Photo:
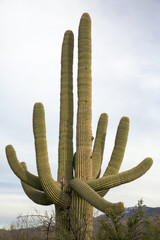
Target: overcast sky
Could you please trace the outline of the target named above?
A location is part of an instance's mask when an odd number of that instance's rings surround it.
[[[40,207],[32,202],[23,192],[18,178],[12,173],[5,156],[5,146],[10,143],[15,147],[19,161],[26,161],[29,170],[36,175],[36,166],[32,128],[32,114],[34,102],[42,101],[45,107],[48,149],[52,174],[55,180],[57,176],[58,134],[59,121],[60,67],[61,46],[64,32],[69,29],[73,31],[75,39],[74,58],[74,109],[75,115],[74,122],[76,122],[76,104],[77,98],[76,94],[77,64],[77,36],[80,17],[85,11],[90,14],[92,21],[92,51],[93,107],[93,121],[92,128],[94,136],[98,119],[102,112],[108,113],[109,119],[102,174],[108,162],[113,148],[115,135],[120,118],[125,115],[130,117],[130,129],[127,147],[121,171],[130,169],[147,157],[152,157],[154,161],[152,168],[141,178],[131,183],[113,189],[106,195],[106,199],[113,202],[124,201],[128,207],[136,205],[138,200],[143,198],[145,204],[152,207],[160,206],[160,94],[160,0],[154,0],[71,0],[13,0],[0,0],[0,107],[0,160],[1,164],[0,171],[0,227],[8,224],[20,213],[25,214],[31,212],[36,208],[42,210],[50,210],[50,207]]]

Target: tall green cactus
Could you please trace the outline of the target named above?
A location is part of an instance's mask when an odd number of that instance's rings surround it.
[[[103,198],[109,189],[134,180],[143,175],[152,166],[152,158],[147,158],[134,168],[124,172],[118,173],[122,162],[127,142],[129,127],[129,121],[128,117],[122,117],[118,127],[114,148],[108,165],[103,176],[99,178],[101,170],[108,118],[107,114],[103,113],[100,117],[98,124],[94,145],[92,151],[92,142],[93,140],[91,127],[92,109],[91,104],[92,100],[91,91],[92,86],[91,82],[91,22],[90,17],[86,12],[82,16],[79,27],[78,48],[78,102],[77,119],[76,142],[76,153],[73,155],[73,81],[72,76],[73,54],[73,34],[70,30],[65,32],[63,40],[61,62],[61,83],[60,106],[59,142],[58,157],[58,182],[52,178],[48,158],[46,137],[44,108],[41,102],[35,103],[33,113],[33,126],[38,176],[33,175],[28,171],[25,163],[19,163],[14,149],[11,144],[6,147],[6,153],[9,164],[11,168],[21,181],[23,189],[29,198],[37,204],[46,205],[56,204],[56,219],[63,231],[58,239],[91,239],[93,211],[93,206],[103,212],[115,211],[116,213],[120,213],[124,211],[125,207],[123,203],[110,203]]]

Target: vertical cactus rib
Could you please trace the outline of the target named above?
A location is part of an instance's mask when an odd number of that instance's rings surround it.
[[[62,46],[61,65],[61,83],[60,106],[60,116],[59,137],[58,160],[58,181],[62,184],[62,188],[65,189],[68,184],[68,183],[72,178],[73,151],[73,69],[72,71],[73,65],[73,49],[74,37],[72,31],[67,31],[65,32]]]
[[[53,204],[47,197],[44,192],[38,191],[36,191],[38,190],[30,186],[22,181],[21,180],[21,184],[23,189],[26,194],[34,203],[42,205],[51,205]],[[23,161],[21,164],[24,169],[27,170],[26,164]]]
[[[75,175],[76,177],[81,178],[88,180],[92,178],[92,141],[91,120],[92,116],[91,101],[91,21],[90,16],[86,13],[84,13],[81,18],[79,27],[78,44],[78,100],[77,123],[76,147]]]
[[[96,208],[103,212],[106,212],[110,210],[108,209],[112,209],[113,212],[114,210],[116,214],[121,213],[125,210],[125,206],[124,203],[118,202],[120,203],[111,203],[107,201],[97,194],[88,184],[83,181],[79,179],[75,178],[70,183],[70,185],[75,192],[76,192],[84,199],[90,204]]]
[[[89,182],[88,183],[89,186],[96,191],[99,191],[108,189],[124,184],[135,180],[140,177],[144,174],[149,170],[153,163],[153,160],[150,158],[146,158],[139,164],[135,167],[131,169],[118,174],[109,175],[98,179],[94,179]]]
[[[92,160],[93,158],[92,169],[92,175],[93,179],[99,177],[101,170],[101,166],[103,158],[103,154],[105,142],[106,133],[108,121],[108,115],[105,113],[104,113],[100,116],[97,128],[95,141],[93,149],[93,155]]]
[[[43,191],[43,189],[40,182],[39,177],[36,176],[32,174],[23,168],[21,164],[19,162],[17,158],[16,153],[12,145],[7,145],[5,151],[6,149],[6,154],[8,162],[12,170],[19,179],[27,184],[32,187],[38,190]]]
[[[64,191],[57,187],[56,183],[52,178],[49,164],[48,159],[47,144],[46,139],[45,120],[44,109],[42,103],[37,103],[34,105],[33,118],[33,129],[35,141],[36,158],[37,164],[38,175],[39,175],[42,187],[45,193],[49,199],[51,201],[58,205],[63,206],[68,206],[70,201],[68,194],[64,193]]]

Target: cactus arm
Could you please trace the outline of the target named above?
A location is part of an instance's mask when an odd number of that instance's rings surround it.
[[[106,170],[104,174],[104,176],[105,176],[118,173],[119,170],[123,159],[126,146],[128,137],[129,125],[129,118],[127,117],[122,117],[119,124],[117,131],[114,148],[112,153],[110,161]]]
[[[58,205],[63,206],[68,206],[70,201],[69,195],[67,194],[57,186],[56,182],[52,178],[49,164],[48,159],[47,147],[46,136],[45,123],[45,119],[44,108],[42,103],[37,103],[34,105],[33,118],[33,129],[35,141],[36,158],[38,174],[39,175],[42,187],[46,195],[49,199],[51,201]]]
[[[6,154],[8,162],[12,170],[19,179],[28,185],[40,191],[43,191],[39,177],[31,173],[26,169],[22,168],[22,163],[19,162],[17,158],[16,153],[12,145],[7,145],[5,151],[6,149]],[[57,181],[56,183],[57,187],[60,187],[60,185]]]
[[[140,177],[147,172],[152,165],[153,161],[151,158],[145,158],[140,164],[135,167],[131,169],[118,174],[115,174],[107,176],[98,179],[90,180],[92,181],[88,182],[88,185],[96,191],[100,191],[105,190],[121,185],[132,181]]]
[[[6,154],[8,162],[12,170],[19,179],[32,187],[38,190],[43,191],[39,178],[39,177],[36,176],[32,174],[28,171],[24,169],[20,163],[17,158],[16,153],[12,145],[7,145],[5,151],[6,149]]]
[[[21,184],[23,189],[26,194],[34,203],[42,205],[51,205],[53,204],[46,196],[44,192],[41,192],[21,181]]]
[[[41,205],[49,205],[53,204],[46,196],[44,192],[38,191],[36,191],[38,190],[30,186],[22,181],[21,180],[21,184],[24,191],[29,198],[34,202]],[[27,171],[27,167],[24,161],[23,163],[22,161],[21,166],[25,169],[23,170]]]
[[[125,209],[124,203],[118,202],[120,203],[111,203],[107,201],[104,199],[93,190],[88,184],[83,181],[79,179],[75,178],[70,183],[71,188],[75,191],[84,199],[90,204],[101,211],[105,213],[109,211],[111,209],[117,213],[117,214],[123,212]]]
[[[126,146],[128,137],[129,125],[129,118],[127,117],[122,117],[119,124],[117,131],[114,148],[112,153],[110,161],[106,170],[104,174],[104,176],[105,176],[118,173],[119,170],[123,159]]]
[[[119,171],[121,164],[123,160],[125,150],[127,142],[129,129],[129,118],[127,117],[122,117],[119,123],[119,125],[117,131],[114,148],[107,168],[103,176],[109,176],[107,175],[117,174]],[[104,196],[110,190],[108,189],[99,192],[99,195]]]
[[[108,121],[108,115],[105,113],[104,113],[100,116],[97,128],[95,141],[93,149],[93,153],[92,160],[93,158],[92,167],[92,177],[95,178],[99,177],[101,171],[101,167],[103,156],[103,154],[105,142],[106,133]]]
[[[58,160],[58,181],[62,184],[62,188],[66,190],[68,183],[72,178],[73,172],[72,174],[73,154],[73,75],[72,71],[73,65],[73,49],[74,37],[72,31],[67,31],[65,32],[62,46],[61,65],[61,83],[60,106],[60,114],[59,137]]]

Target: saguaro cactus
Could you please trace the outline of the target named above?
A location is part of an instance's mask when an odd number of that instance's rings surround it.
[[[92,229],[93,206],[103,212],[114,211],[117,213],[123,212],[125,208],[124,203],[111,203],[103,198],[110,188],[132,181],[143,175],[152,166],[152,158],[146,158],[136,167],[122,173],[118,173],[122,162],[127,142],[129,126],[129,121],[128,117],[122,117],[119,124],[117,131],[114,148],[108,165],[102,177],[100,177],[101,167],[103,156],[108,117],[106,113],[101,114],[98,124],[94,145],[92,151],[92,142],[93,140],[91,126],[92,111],[91,102],[91,34],[91,23],[90,16],[84,12],[80,21],[78,43],[78,102],[77,119],[76,142],[76,150],[73,155],[73,84],[72,75],[73,53],[73,34],[70,30],[65,32],[62,46],[61,67],[61,83],[60,106],[59,144],[58,155],[58,180],[56,181],[52,178],[48,158],[46,137],[44,108],[41,102],[35,103],[33,113],[33,128],[35,143],[36,159],[38,176],[33,175],[28,171],[25,162],[20,163],[17,158],[14,148],[10,145],[6,146],[6,153],[9,164],[11,168],[21,181],[23,189],[29,198],[37,204],[46,205],[56,204],[56,219],[60,226],[64,231],[66,235],[62,234],[58,239],[90,239],[90,232]]]

